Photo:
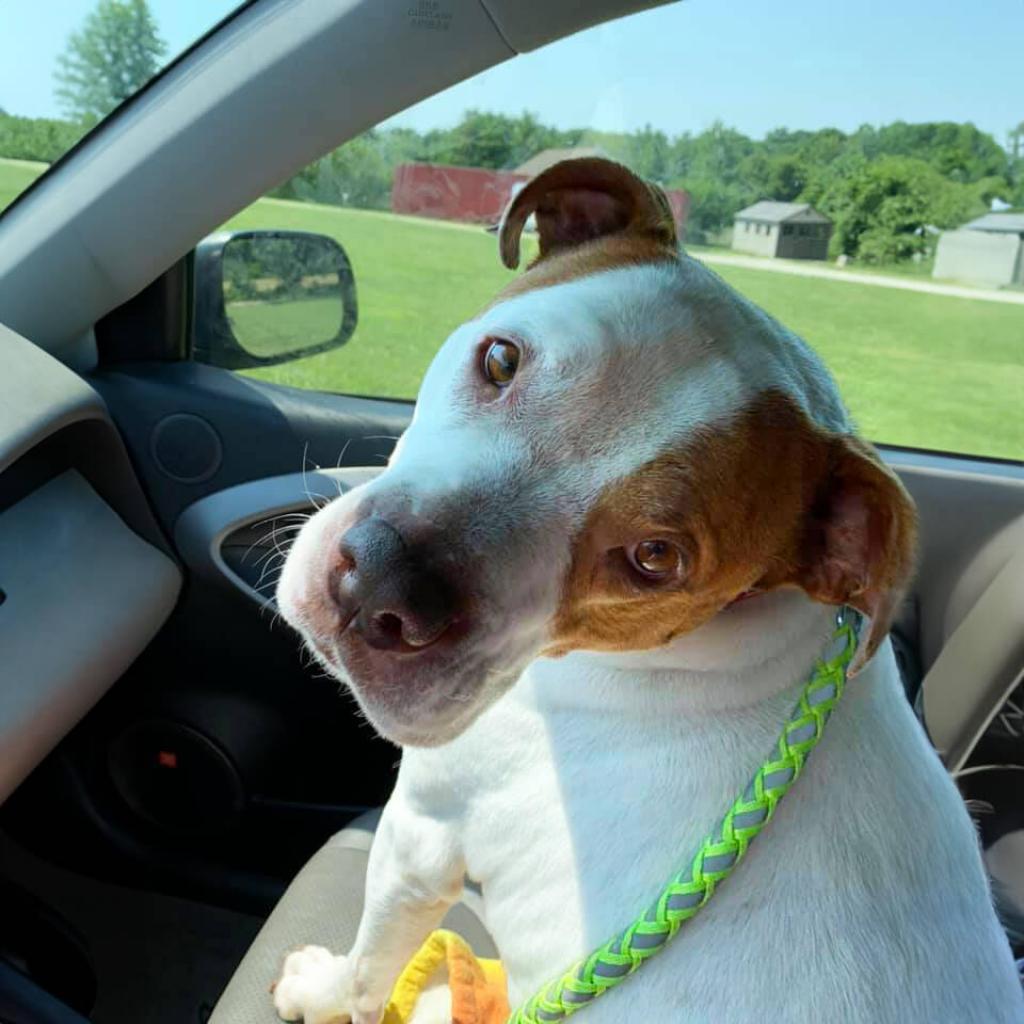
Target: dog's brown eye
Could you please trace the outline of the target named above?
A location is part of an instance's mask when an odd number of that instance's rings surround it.
[[[636,544],[628,553],[630,561],[641,574],[650,578],[661,579],[669,576],[677,572],[681,563],[681,554],[678,547],[670,541],[659,539],[649,539]]]
[[[485,351],[483,364],[485,374],[490,382],[499,387],[505,387],[511,382],[515,375],[520,361],[520,352],[518,347],[512,342],[505,340],[494,340]]]

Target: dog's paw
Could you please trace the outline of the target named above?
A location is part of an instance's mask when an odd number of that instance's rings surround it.
[[[291,953],[285,959],[281,976],[272,987],[274,1006],[283,1021],[302,1021],[306,1024],[378,1024],[380,1013],[378,1007],[367,1010],[359,1006],[356,989],[354,968],[351,960],[344,956],[335,956],[321,946],[306,946]]]

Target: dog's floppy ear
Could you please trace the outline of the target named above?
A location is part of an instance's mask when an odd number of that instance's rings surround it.
[[[830,438],[826,471],[810,511],[803,539],[801,564],[796,581],[813,599],[836,605],[846,604],[870,617],[870,628],[863,633],[849,674],[860,671],[884,639],[913,572],[916,540],[916,513],[913,503],[897,477],[882,462],[871,446],[849,435]]]
[[[499,245],[502,262],[511,269],[519,265],[521,234],[530,215],[535,214],[541,259],[559,250],[570,248],[607,235],[627,232],[649,237],[667,246],[675,246],[677,240],[674,217],[666,195],[660,188],[644,181],[621,164],[602,158],[576,158],[558,163],[531,180],[509,204],[499,228]]]

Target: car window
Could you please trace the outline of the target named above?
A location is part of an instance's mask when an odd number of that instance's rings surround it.
[[[563,155],[608,154],[673,192],[689,251],[815,346],[835,373],[862,431],[877,442],[1013,459],[1024,458],[1024,112],[1007,82],[1012,47],[999,62],[985,48],[962,45],[976,31],[970,9],[953,0],[821,6],[801,0],[781,12],[752,0],[672,5],[583,33],[480,75],[391,119],[306,168],[231,221],[228,228],[298,228],[332,235],[348,253],[358,294],[359,324],[347,342],[334,350],[249,372],[281,383],[347,393],[412,398],[434,352],[457,324],[476,313],[511,275],[499,265],[493,235],[486,231],[522,182]],[[1024,38],[1024,7],[1002,0],[986,15],[1004,40]]]
[[[783,14],[753,0],[697,1],[660,8],[587,31],[491,69],[395,116],[301,170],[223,226],[229,231],[305,232],[330,237],[345,253],[329,273],[296,265],[291,274],[266,271],[267,260],[251,260],[251,281],[233,272],[217,332],[222,342],[234,321],[255,358],[222,358],[216,345],[198,346],[208,359],[278,383],[342,393],[413,399],[431,357],[452,329],[479,310],[512,275],[499,264],[492,227],[506,202],[530,176],[566,155],[603,154],[622,161],[668,190],[688,251],[805,338],[830,365],[863,432],[876,442],[1008,459],[1024,459],[1024,111],[1008,79],[1024,29],[1024,9],[1017,0],[992,0],[985,17],[998,29],[991,47],[963,45],[978,32],[972,10],[951,0],[830,5],[794,0]],[[18,110],[48,120],[39,137],[52,138],[51,159],[89,119],[71,116],[56,88],[70,88],[60,57],[99,9],[150,13],[165,47],[149,64],[154,67],[232,5],[185,0],[83,0],[49,41],[48,105],[29,107],[0,64],[0,204],[40,172],[3,128]],[[23,46],[27,24],[43,39],[38,18],[17,6],[22,42],[5,35],[0,46]],[[352,301],[335,301],[342,280]]]
[[[63,0],[59,3],[17,3],[4,5],[0,35],[0,214],[59,158],[237,6],[240,0]]]

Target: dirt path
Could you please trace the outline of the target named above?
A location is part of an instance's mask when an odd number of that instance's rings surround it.
[[[750,269],[890,288],[985,301],[1024,305],[1024,292],[1012,291],[1001,291],[916,280],[911,278],[860,273],[789,261],[696,250],[690,254],[707,264],[739,267]]]

